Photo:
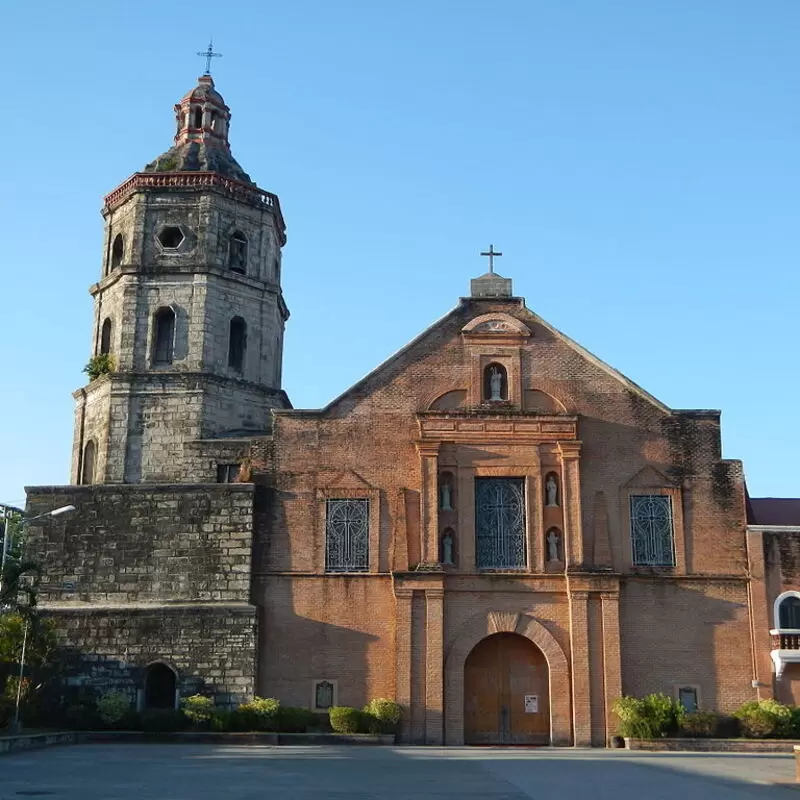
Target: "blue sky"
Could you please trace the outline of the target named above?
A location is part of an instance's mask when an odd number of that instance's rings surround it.
[[[0,332],[5,379],[0,387],[3,452],[0,462],[0,501],[21,504],[24,485],[67,482],[72,434],[72,391],[81,386],[90,344],[91,304],[87,289],[101,274],[101,197],[171,145],[174,103],[194,85],[210,33],[223,57],[214,63],[214,78],[232,111],[233,154],[261,187],[279,194],[288,226],[283,289],[292,314],[287,331],[283,382],[297,408],[324,405],[453,306],[486,264],[476,255],[491,242],[505,253],[498,265],[532,309],[673,408],[722,408],[724,456],[743,459],[752,495],[798,495],[796,453],[800,448],[797,310],[800,197],[800,4],[795,0],[460,0],[236,2],[48,2],[0,5],[5,67],[0,216],[4,232]]]

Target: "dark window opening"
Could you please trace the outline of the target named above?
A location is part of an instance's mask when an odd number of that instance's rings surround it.
[[[236,317],[231,320],[230,327],[229,344],[228,365],[233,369],[241,372],[243,368],[246,344],[246,323],[241,317]]]
[[[122,234],[117,234],[113,242],[111,260],[111,265],[112,269],[120,266],[122,262],[124,251],[124,240]]]
[[[176,705],[176,673],[164,663],[155,663],[148,666],[145,681],[145,709],[174,709]]]
[[[242,233],[237,231],[231,236],[229,251],[229,263],[228,265],[230,270],[242,273],[246,273],[247,257],[247,239]]]
[[[110,318],[106,318],[103,323],[101,331],[100,350],[100,354],[106,354],[110,353],[111,349],[112,322]]]
[[[315,709],[326,711],[334,705],[334,684],[328,681],[318,681],[315,686]]]
[[[692,713],[698,711],[698,693],[696,687],[681,687],[678,692],[679,696],[679,702],[687,713]]]
[[[96,450],[94,441],[90,440],[85,446],[83,456],[81,476],[80,484],[87,485],[94,483],[95,452]]]
[[[794,596],[790,596],[781,601],[779,608],[779,629],[800,629],[800,598]]]
[[[170,308],[161,308],[156,312],[155,319],[153,358],[153,363],[158,364],[171,364],[173,360],[175,325],[175,312]]]
[[[238,482],[238,479],[240,471],[240,464],[219,464],[217,467],[217,483],[231,483]]]
[[[202,128],[203,116],[203,112],[202,108],[198,107],[194,109],[194,123],[193,128]]]
[[[184,239],[184,235],[179,227],[171,226],[164,227],[159,233],[158,236],[159,241],[164,248],[174,249],[180,246]]]
[[[281,269],[280,260],[277,258],[275,258],[273,264],[274,279],[275,283],[280,283],[280,275]]]
[[[503,401],[508,399],[508,383],[507,372],[504,366],[498,363],[492,363],[487,366],[484,371],[484,376],[483,397],[485,401],[492,402]]]

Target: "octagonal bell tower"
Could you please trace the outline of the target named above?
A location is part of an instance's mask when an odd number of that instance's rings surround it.
[[[231,113],[208,74],[175,107],[177,130],[172,147],[105,197],[102,279],[89,289],[94,301],[92,357],[101,374],[74,395],[77,401],[72,467],[72,483],[201,482],[216,476],[214,441],[224,462],[225,442],[265,432],[271,408],[290,406],[281,384],[284,325],[289,315],[281,290],[281,249],[287,240],[278,197],[259,188],[232,157],[228,137]]]

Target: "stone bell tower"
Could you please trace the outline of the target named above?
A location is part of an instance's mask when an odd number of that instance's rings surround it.
[[[257,187],[232,156],[228,139],[231,113],[208,73],[175,106],[177,132],[171,148],[106,196],[102,213],[105,221],[102,278],[89,289],[94,301],[92,354],[102,373],[74,395],[77,401],[71,483],[203,482],[216,479],[215,441],[224,461],[225,442],[257,434],[267,429],[270,408],[290,406],[280,386],[284,327],[289,314],[281,292],[281,249],[287,240],[278,197]]]

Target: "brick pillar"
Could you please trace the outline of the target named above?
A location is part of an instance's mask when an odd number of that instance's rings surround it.
[[[444,590],[439,588],[425,590],[426,610],[426,727],[425,743],[431,745],[443,745],[444,691],[444,655],[443,651],[444,617]]]
[[[767,574],[765,565],[763,535],[762,531],[748,531],[746,540],[750,579],[748,590],[752,646],[753,650],[753,680],[759,684],[755,689],[756,697],[760,699],[774,696],[775,688],[774,684],[773,665],[770,654],[772,648],[769,630],[778,625],[778,621],[772,619],[773,611],[768,600]]]
[[[591,700],[588,619],[588,592],[584,591],[569,592],[572,678],[573,717],[574,746],[591,746]]]
[[[418,449],[421,461],[421,470],[422,484],[420,496],[421,500],[422,537],[421,556],[422,563],[429,564],[439,563],[438,498],[438,457],[439,443],[418,443]]]
[[[619,593],[601,593],[602,610],[604,673],[606,746],[611,737],[617,733],[617,720],[612,710],[615,700],[622,696],[621,655],[619,613]]]
[[[562,497],[564,524],[565,555],[567,563],[567,569],[578,567],[584,564],[584,551],[582,523],[580,485],[579,462],[581,442],[577,441],[561,441],[559,445],[562,461]]]
[[[412,599],[413,593],[411,589],[395,588],[396,604],[396,632],[395,636],[396,648],[396,701],[404,708],[402,737],[405,741],[410,739],[411,683],[412,661],[412,639],[411,635],[412,613]]]

